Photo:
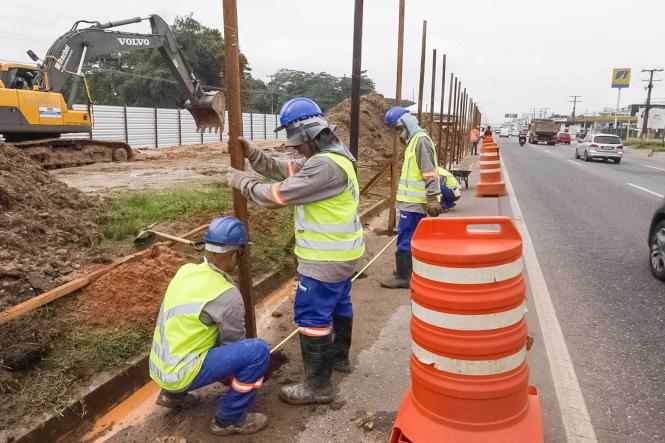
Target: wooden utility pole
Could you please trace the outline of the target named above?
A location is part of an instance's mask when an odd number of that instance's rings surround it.
[[[442,66],[441,87],[440,114],[439,122],[438,151],[437,158],[440,163],[438,164],[445,164],[444,152],[442,143],[443,129],[443,122],[445,99],[445,90],[446,68],[446,54],[443,54]]]
[[[361,65],[362,43],[363,5],[363,0],[355,0],[354,19],[353,52],[351,90],[351,104],[350,127],[350,135],[349,150],[356,160],[359,160],[358,149],[359,125],[360,92],[361,82]]]
[[[642,69],[642,72],[649,72],[650,77],[649,77],[647,89],[648,90],[644,113],[643,118],[643,124],[641,136],[641,142],[642,146],[645,142],[648,134],[648,125],[649,113],[651,105],[651,94],[654,80],[653,79],[654,72],[660,72],[664,69]]]
[[[422,114],[423,102],[424,82],[425,70],[426,48],[427,20],[423,20],[422,35],[421,55],[420,66],[419,88],[418,95],[417,116],[419,124],[422,124]]]
[[[396,200],[396,195],[399,178],[398,172],[399,154],[398,150],[399,136],[395,131],[393,139],[393,149],[391,169],[391,190],[389,212],[389,217],[387,231],[388,235],[392,235],[394,231],[396,220],[395,206]],[[400,106],[401,102],[403,55],[404,24],[405,0],[400,0],[399,7],[398,42],[397,61],[396,84],[395,105]]]
[[[231,166],[239,170],[244,170],[244,154],[238,138],[243,135],[243,126],[241,104],[241,82],[239,40],[238,35],[237,12],[236,0],[223,0],[223,20],[224,30],[226,99],[228,115],[228,128],[229,137],[228,144]],[[251,291],[250,251],[248,246],[239,261],[239,289],[242,295],[245,307],[245,328],[247,337],[256,337],[255,311]],[[247,201],[237,189],[233,189],[233,201],[234,215],[248,227],[248,220]]]
[[[433,139],[432,133],[434,126],[434,107],[435,101],[436,79],[437,50],[433,48],[432,69],[431,85],[430,108],[428,130]]]

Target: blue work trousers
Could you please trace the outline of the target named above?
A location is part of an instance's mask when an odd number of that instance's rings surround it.
[[[455,196],[453,190],[444,185],[441,185],[441,201],[440,199],[442,209],[449,209],[455,206],[458,199],[459,201],[460,196]]]
[[[411,240],[420,220],[426,217],[426,214],[404,211],[400,211],[399,216],[399,220],[397,228],[397,251],[402,252],[411,252]]]
[[[334,316],[351,317],[353,312],[350,294],[351,288],[351,279],[333,283],[324,282],[310,277],[300,275],[294,305],[294,320],[301,329],[301,333],[313,336],[321,336],[330,334]]]
[[[247,392],[241,392],[235,389],[234,386],[252,385],[263,377],[269,362],[269,345],[261,339],[246,339],[240,341],[213,348],[209,350],[198,374],[186,390],[191,391],[218,382],[226,382],[231,381],[231,387],[219,400],[216,412],[216,418],[222,422],[233,422],[241,420],[256,396],[257,388],[253,388]]]

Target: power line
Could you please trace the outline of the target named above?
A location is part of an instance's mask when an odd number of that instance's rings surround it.
[[[664,69],[657,69],[642,69],[641,73],[642,72],[649,72],[649,79],[644,81],[648,81],[647,91],[648,90],[643,119],[643,125],[641,137],[641,141],[642,145],[645,141],[645,138],[647,134],[648,128],[648,124],[649,112],[651,104],[651,95],[654,81],[653,77],[655,72],[660,72]],[[655,81],[660,81],[659,79]]]

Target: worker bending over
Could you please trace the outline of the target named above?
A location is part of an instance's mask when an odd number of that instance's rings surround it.
[[[449,209],[455,206],[461,195],[460,187],[458,182],[454,175],[442,167],[438,167],[437,171],[439,175],[441,195],[441,205],[443,212],[448,212]]]
[[[385,122],[388,127],[400,132],[400,138],[407,144],[396,196],[399,219],[397,230],[396,271],[392,277],[381,282],[381,286],[388,288],[408,288],[412,271],[411,240],[419,221],[426,216],[437,217],[442,211],[440,200],[441,192],[437,170],[437,158],[434,143],[426,131],[419,126],[417,119],[404,108],[399,106],[392,106],[385,115]]]
[[[295,240],[295,252],[298,258],[299,281],[296,292],[294,307],[294,319],[300,329],[300,339],[305,378],[304,383],[283,387],[279,398],[291,404],[327,403],[333,400],[331,380],[332,369],[350,373],[349,357],[352,329],[351,279],[359,259],[363,256],[365,248],[363,229],[358,216],[359,187],[353,163],[355,159],[333,132],[334,126],[329,126],[317,104],[306,98],[295,98],[285,103],[280,112],[280,126],[276,131],[285,129],[287,137],[286,146],[293,147],[306,158],[297,160],[280,160],[267,155],[240,138],[246,156],[256,172],[277,182],[263,184],[242,171],[229,168],[228,182],[248,199],[263,207],[272,208],[294,206]]]
[[[205,243],[204,262],[199,264],[186,264],[179,269],[169,285],[163,300],[155,328],[149,362],[150,376],[162,389],[155,403],[168,408],[188,408],[194,405],[198,398],[192,391],[219,381],[226,381],[231,387],[220,400],[209,430],[215,435],[252,434],[268,426],[268,418],[261,413],[247,412],[262,384],[269,360],[269,346],[261,339],[246,339],[244,323],[245,311],[242,297],[227,274],[235,268],[248,242],[247,229],[238,219],[228,216],[213,219],[204,238]]]

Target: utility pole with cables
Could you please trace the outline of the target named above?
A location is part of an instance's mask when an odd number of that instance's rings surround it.
[[[579,101],[581,104],[581,100],[578,100],[583,96],[579,95],[573,95],[568,97],[570,98],[569,102],[573,103],[572,117],[572,121],[574,125],[575,124],[576,110],[576,105]]]
[[[651,104],[651,94],[653,86],[654,79],[653,78],[655,72],[659,72],[663,71],[662,67],[661,69],[642,69],[641,73],[642,72],[649,72],[649,79],[644,81],[648,81],[647,91],[647,96],[643,118],[643,124],[641,136],[641,144],[644,144],[645,142],[648,130],[648,124],[649,112]],[[659,79],[654,81],[660,81]]]

